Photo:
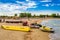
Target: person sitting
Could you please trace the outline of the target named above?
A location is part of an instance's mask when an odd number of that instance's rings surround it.
[[[23,26],[28,26],[28,22],[26,21],[24,21],[23,24]]]

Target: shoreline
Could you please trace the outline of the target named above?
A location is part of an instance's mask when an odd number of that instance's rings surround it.
[[[14,25],[19,26],[23,24],[19,23],[18,24],[16,23],[0,23],[0,40],[49,40],[50,39],[48,35],[51,33],[45,32],[40,31],[42,30],[36,29],[31,29],[32,32],[27,32],[15,31],[5,30],[1,28],[1,25],[11,25],[16,26]],[[44,18],[46,19],[40,18],[42,19],[38,18],[40,19],[31,19],[30,23],[37,21],[39,22],[37,23],[40,23],[45,20],[49,20],[54,18]],[[28,19],[24,19],[22,20],[26,20]],[[56,19],[55,17],[54,19]],[[4,36],[3,37],[3,35],[4,35]]]
[[[48,32],[44,32],[38,29],[32,29],[33,32],[31,34],[32,40],[49,40],[49,36],[48,38],[49,33]],[[37,21],[39,23],[40,23],[44,20],[46,19],[37,19],[39,20],[34,20]]]

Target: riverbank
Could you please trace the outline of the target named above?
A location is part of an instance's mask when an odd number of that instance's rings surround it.
[[[49,33],[47,32],[42,32],[41,30],[37,29],[31,29],[31,32],[27,32],[17,31],[5,30],[1,28],[1,25],[11,25],[16,26],[14,25],[19,26],[23,24],[20,23],[0,23],[0,40],[49,40],[49,36],[48,38]],[[30,19],[30,21],[28,22],[32,23],[36,21],[39,23],[40,23],[44,20],[46,19],[41,19],[43,18],[39,19]],[[24,20],[28,20],[26,19],[21,19]]]

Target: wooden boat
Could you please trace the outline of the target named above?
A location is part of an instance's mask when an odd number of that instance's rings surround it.
[[[6,21],[6,23],[22,23],[22,21]]]
[[[13,30],[24,31],[28,31],[26,32],[30,31],[30,27],[26,26],[13,26],[3,25],[1,27],[4,29],[9,30]]]

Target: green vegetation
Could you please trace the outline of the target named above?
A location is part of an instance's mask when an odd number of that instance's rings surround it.
[[[1,16],[0,17],[3,18],[17,18],[28,17],[26,18],[35,17],[45,18],[48,17],[59,18],[60,18],[60,17],[59,13],[53,13],[50,15],[46,14],[48,15],[39,14],[39,15],[34,14],[33,16],[31,13],[20,13],[19,16],[16,14],[13,15],[15,16],[3,16],[5,15]]]
[[[31,17],[32,16],[31,13],[21,13],[20,12],[19,17]]]
[[[18,14],[14,14],[15,18],[17,15]]]
[[[51,13],[51,17],[58,18],[60,18],[60,16],[57,12],[57,14],[53,13],[52,15]]]
[[[35,14],[31,17],[37,17]]]
[[[52,16],[50,17],[54,17],[58,16],[54,13],[50,15]]]
[[[45,17],[45,15],[40,14],[39,17]]]

